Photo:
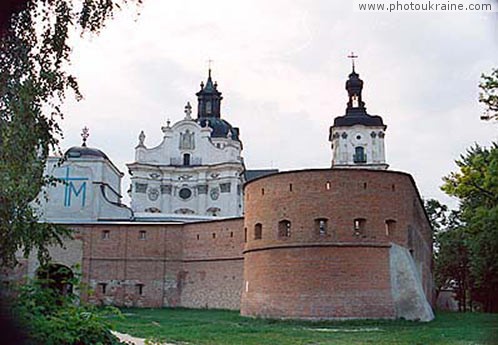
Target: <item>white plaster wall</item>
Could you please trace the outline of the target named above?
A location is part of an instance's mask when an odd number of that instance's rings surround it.
[[[386,169],[388,166],[385,159],[384,134],[384,127],[380,126],[373,126],[356,125],[347,127],[336,127],[332,129],[331,137],[332,145],[332,167],[365,168]],[[366,163],[354,163],[355,147],[362,146],[365,151],[367,160]]]

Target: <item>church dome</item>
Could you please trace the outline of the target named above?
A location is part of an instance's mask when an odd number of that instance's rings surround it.
[[[207,125],[212,129],[211,138],[227,138],[230,131],[231,135],[231,139],[239,141],[239,128],[233,127],[230,123],[223,119],[215,117],[204,117],[198,119],[198,122],[201,127],[205,127],[207,121]]]
[[[72,147],[65,152],[64,157],[69,158],[93,157],[102,158],[109,160],[109,159],[105,153],[100,150],[95,148],[91,148],[84,146],[74,146],[76,147]]]

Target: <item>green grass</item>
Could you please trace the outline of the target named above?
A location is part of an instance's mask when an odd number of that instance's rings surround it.
[[[498,344],[498,314],[464,313],[438,313],[434,321],[427,323],[414,322],[399,320],[395,321],[377,320],[333,321],[322,321],[318,322],[243,318],[236,311],[214,310],[170,309],[134,309],[122,309],[124,319],[115,321],[116,329],[121,332],[144,338],[158,338],[172,343],[205,344],[221,345],[226,344],[256,345],[303,344],[332,344],[336,345],[351,344],[436,345],[442,344],[455,345]]]

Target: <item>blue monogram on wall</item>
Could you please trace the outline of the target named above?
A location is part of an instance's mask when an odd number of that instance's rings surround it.
[[[86,199],[86,190],[88,178],[84,177],[70,177],[70,167],[66,167],[66,172],[65,177],[58,178],[63,181],[65,185],[64,194],[64,207],[71,207],[71,202],[72,196],[74,193],[74,197],[79,198],[81,194],[81,206],[84,207]]]

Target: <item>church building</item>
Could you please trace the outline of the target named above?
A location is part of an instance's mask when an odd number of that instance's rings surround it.
[[[346,83],[347,103],[345,114],[334,118],[329,134],[332,147],[332,166],[322,169],[308,169],[280,172],[276,170],[247,170],[242,155],[241,132],[222,117],[221,94],[209,71],[207,80],[196,94],[198,102],[196,116],[189,102],[185,105],[183,118],[173,124],[168,121],[161,129],[164,138],[156,146],[148,145],[144,131],[139,133],[133,162],[129,163],[131,205],[123,205],[121,179],[124,175],[101,150],[89,147],[87,129],[83,133],[83,144],[67,150],[63,158],[50,157],[45,172],[63,182],[46,188],[40,196],[40,220],[65,225],[73,229],[75,236],[64,248],[51,248],[53,263],[71,268],[80,267],[83,281],[94,291],[90,294],[81,292],[83,298],[93,303],[123,306],[156,307],[218,308],[239,310],[244,316],[300,319],[399,318],[427,321],[434,317],[431,307],[433,296],[432,271],[432,229],[414,180],[408,173],[388,170],[384,151],[386,127],[382,117],[368,114],[362,96],[363,83],[354,67]],[[38,264],[34,256],[21,261],[16,273],[31,276],[38,274]]]

